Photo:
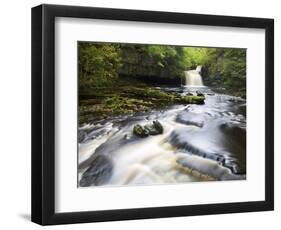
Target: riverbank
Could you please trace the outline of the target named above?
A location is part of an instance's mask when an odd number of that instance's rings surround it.
[[[205,96],[200,94],[197,95],[196,93],[183,96],[178,92],[167,92],[154,85],[151,85],[134,80],[123,79],[113,84],[105,87],[88,87],[86,92],[85,90],[79,90],[79,125],[86,123],[90,123],[104,119],[113,116],[127,114],[134,114],[140,112],[147,112],[153,109],[157,109],[176,104],[204,104]]]

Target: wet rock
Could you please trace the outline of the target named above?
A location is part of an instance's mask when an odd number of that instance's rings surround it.
[[[214,154],[214,156],[215,157],[211,158],[223,165],[225,165],[225,161],[226,161],[224,156],[223,156],[219,154]]]
[[[193,145],[192,140],[190,142],[189,138],[184,135],[184,139],[183,136],[179,133],[178,133],[175,131],[173,131],[167,139],[167,140],[170,144],[178,149],[184,150],[184,152],[186,152],[203,157],[203,156],[209,159],[211,154],[204,150]]]
[[[154,123],[151,125],[145,125],[144,127],[138,124],[134,126],[133,131],[134,134],[140,137],[146,137],[150,135],[158,135],[163,133],[163,127],[161,123],[157,120],[152,122]]]
[[[193,96],[194,95],[190,92],[189,92],[185,95],[189,96]]]
[[[245,175],[246,174],[246,170],[242,168],[241,169],[238,165],[234,165],[231,169],[232,173],[238,175]]]
[[[238,113],[241,114],[246,117],[246,104],[242,105],[238,108]]]
[[[197,140],[196,135],[195,137],[193,132],[189,135],[184,135],[184,133],[180,132],[173,131],[167,140],[171,145],[184,152],[192,155],[197,156],[203,159],[207,159],[211,160],[221,167],[225,168],[225,169],[229,170],[229,174],[231,174],[238,176],[245,176],[246,172],[246,169],[243,163],[239,163],[240,161],[232,159],[229,157],[229,153],[225,152],[223,152],[222,148],[220,152],[215,152],[213,146],[208,144],[208,148],[203,148],[203,146],[207,143],[195,141]],[[207,141],[205,138],[205,142]],[[213,141],[210,142],[213,143]]]
[[[191,112],[186,112],[186,111],[184,112],[179,114],[176,118],[176,122],[188,125],[193,125],[202,128],[204,125],[204,120],[199,114],[195,114]]]
[[[190,110],[190,106],[188,106],[183,110],[188,111]]]
[[[233,174],[241,175],[246,174],[246,168],[244,167],[239,166],[238,162],[237,162],[234,160],[228,160],[224,162],[223,166],[227,167],[228,168],[232,171]]]
[[[144,127],[149,133],[149,135],[158,135],[159,133],[155,128],[153,125],[145,125]]]
[[[232,97],[227,100],[230,102],[236,103],[240,102],[244,102],[245,100],[243,98],[237,97]]]
[[[149,136],[149,131],[140,125],[138,124],[134,126],[133,131],[134,134],[139,137],[143,137],[141,138]]]
[[[174,99],[177,103],[184,104],[204,104],[205,97],[203,96],[179,96],[181,97],[177,97]]]
[[[198,91],[196,91],[197,96],[204,96],[204,94],[202,92]]]
[[[86,138],[87,136],[86,132],[82,131],[79,130],[78,133],[78,143],[82,143]]]
[[[163,127],[161,123],[157,120],[155,121],[153,121],[153,125],[155,129],[160,133],[158,134],[162,134],[163,132]]]
[[[232,174],[230,170],[221,165],[220,165],[216,162],[209,159],[201,158],[197,156],[186,154],[187,155],[183,157],[179,157],[176,161],[176,166],[177,166],[187,172],[197,177],[200,177],[204,176],[204,178],[211,180],[238,180],[245,179],[244,175],[238,175]]]
[[[111,177],[112,176],[113,168],[113,163],[111,159],[108,156],[104,155],[98,155],[92,162],[88,169],[84,172],[80,181],[80,186],[82,187],[86,187],[96,185],[101,185],[106,184]]]

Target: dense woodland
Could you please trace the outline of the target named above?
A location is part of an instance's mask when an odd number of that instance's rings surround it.
[[[146,78],[151,80],[151,82],[155,82],[167,79],[172,79],[170,82],[178,83],[183,75],[183,71],[193,69],[198,65],[204,66],[202,73],[205,84],[213,86],[220,86],[225,88],[234,92],[241,91],[245,91],[246,81],[246,49],[218,48],[204,48],[190,47],[155,45],[116,44],[101,44],[83,42],[79,44],[79,76],[81,91],[91,85],[95,87],[110,85],[118,79],[118,76],[138,77],[143,79]]]
[[[193,102],[199,98],[178,98],[174,95],[168,94],[151,87],[155,83],[161,84],[180,85],[184,75],[184,71],[194,69],[199,65],[203,66],[201,74],[205,85],[217,88],[223,88],[230,94],[246,98],[246,49],[222,48],[210,48],[188,47],[165,45],[116,44],[104,43],[78,42],[79,60],[79,97],[80,113],[84,115],[81,122],[90,120],[89,116],[94,113],[99,116],[107,116],[108,112],[105,111],[125,112],[146,110],[158,104],[174,103],[183,100]],[[86,105],[99,104],[102,100],[101,106],[91,107]],[[149,100],[150,98],[159,99],[155,102]]]

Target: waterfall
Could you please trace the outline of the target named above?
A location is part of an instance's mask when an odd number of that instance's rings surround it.
[[[184,71],[185,77],[185,82],[184,82],[186,86],[203,86],[203,83],[202,78],[200,74],[201,70],[201,66],[196,66],[198,67],[194,70]]]

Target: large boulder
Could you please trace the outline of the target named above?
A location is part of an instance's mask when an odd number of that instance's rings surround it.
[[[157,120],[155,121],[153,121],[153,125],[156,130],[157,130],[159,134],[162,134],[164,130],[162,124]]]
[[[139,137],[145,137],[149,136],[149,131],[140,125],[138,124],[134,126],[133,131],[134,134]]]
[[[145,129],[149,132],[149,135],[158,135],[159,133],[155,128],[153,125],[145,125],[144,128]]]
[[[163,128],[162,124],[157,120],[155,122],[154,120],[152,125],[148,125],[142,126],[138,124],[134,126],[133,131],[134,134],[139,137],[146,137],[150,135],[157,135],[162,134],[164,129]]]

